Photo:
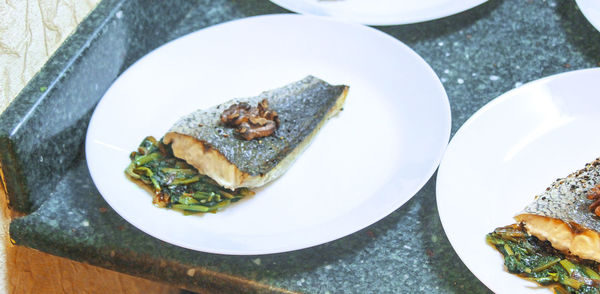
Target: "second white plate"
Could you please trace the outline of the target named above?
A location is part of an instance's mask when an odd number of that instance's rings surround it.
[[[347,235],[375,222],[401,206],[423,186],[435,171],[449,138],[450,128],[450,110],[445,91],[432,69],[413,51],[397,40],[377,30],[357,24],[347,24],[316,17],[288,14],[253,17],[217,25],[180,38],[157,49],[130,67],[107,92],[95,110],[88,129],[86,144],[87,162],[94,182],[105,199],[122,217],[143,231],[164,241],[195,250],[229,254],[265,254],[298,249],[323,243]],[[177,211],[156,208],[151,203],[151,195],[126,178],[123,171],[128,164],[128,154],[135,149],[145,136],[162,137],[175,121],[192,111],[222,103],[232,98],[249,96],[299,80],[310,74],[334,84],[348,84],[350,88],[343,111],[327,123],[309,147],[283,176],[248,199],[243,200],[216,214],[185,216]]]
[[[463,262],[483,283],[496,293],[527,293],[539,290],[543,293],[551,293],[548,289],[538,287],[534,284],[504,271],[502,255],[486,243],[485,236],[496,228],[514,223],[513,217],[556,179],[582,168],[585,164],[600,156],[600,138],[597,134],[600,123],[600,98],[599,94],[600,68],[560,74],[529,83],[506,93],[495,99],[478,111],[463,125],[450,142],[439,169],[437,179],[437,201],[440,217],[445,231],[452,245]]]

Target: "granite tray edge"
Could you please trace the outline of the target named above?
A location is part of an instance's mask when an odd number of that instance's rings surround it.
[[[26,214],[36,209],[45,198],[43,194],[29,187],[36,186],[43,186],[42,182],[48,182],[48,174],[52,180],[58,180],[72,164],[80,150],[78,144],[49,144],[63,149],[52,154],[60,153],[60,158],[53,158],[44,162],[39,152],[46,151],[50,146],[40,146],[57,139],[64,139],[70,135],[61,130],[47,133],[45,129],[54,126],[73,126],[90,117],[89,107],[73,115],[61,111],[56,107],[62,96],[59,92],[67,85],[65,77],[73,74],[81,64],[81,55],[100,34],[103,28],[124,0],[108,0],[100,3],[81,23],[55,52],[0,116],[0,160],[2,179],[10,208],[17,212]]]

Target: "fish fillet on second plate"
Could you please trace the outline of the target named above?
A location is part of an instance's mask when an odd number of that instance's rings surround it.
[[[593,193],[596,186],[600,184],[600,159],[587,164],[584,169],[582,169],[556,181],[541,194],[536,196],[536,200],[527,206],[515,219],[524,224],[529,233],[541,239],[550,241],[553,247],[561,251],[570,253],[584,259],[600,262],[600,217],[594,213],[590,206],[594,205],[595,201],[587,196]]]

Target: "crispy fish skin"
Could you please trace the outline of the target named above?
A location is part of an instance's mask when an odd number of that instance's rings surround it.
[[[254,97],[234,99],[222,104],[203,110],[198,110],[180,119],[167,133],[163,139],[164,143],[171,144],[175,156],[185,160],[204,174],[212,178],[225,188],[234,189],[240,187],[252,188],[262,186],[283,174],[295,159],[307,146],[327,120],[342,109],[349,87],[345,85],[333,86],[311,75],[301,80],[276,89],[264,92]],[[233,104],[244,102],[254,106],[263,99],[267,99],[270,108],[278,113],[280,120],[280,125],[273,135],[248,141],[242,139],[236,135],[234,129],[224,126],[220,121],[220,116],[224,110]]]
[[[581,258],[600,262],[600,218],[590,211],[589,206],[593,201],[586,198],[592,188],[600,184],[600,158],[588,164],[584,168],[573,173],[564,178],[558,179],[521,212],[514,218],[518,221],[524,223],[528,233],[537,237],[542,240],[547,240],[551,242],[553,247],[566,253],[575,255]]]

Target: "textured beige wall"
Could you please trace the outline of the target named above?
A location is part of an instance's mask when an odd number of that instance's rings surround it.
[[[66,38],[73,32],[75,28],[101,0],[0,0],[0,112],[2,112],[27,83],[41,68],[48,59]]]

